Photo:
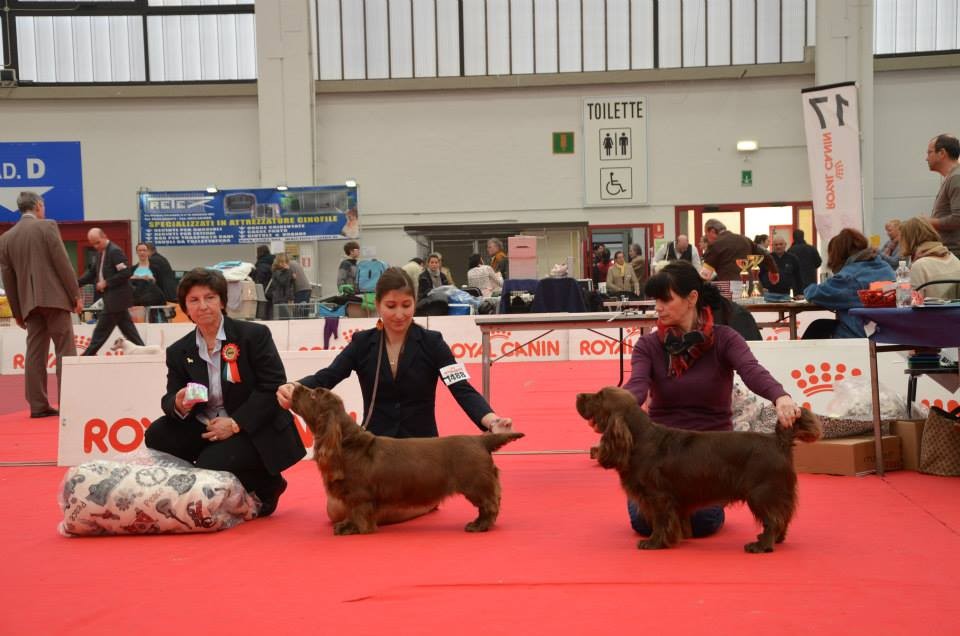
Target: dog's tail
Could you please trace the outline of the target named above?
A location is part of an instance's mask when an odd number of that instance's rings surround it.
[[[788,453],[790,453],[795,440],[809,443],[817,441],[821,436],[822,429],[820,421],[818,417],[806,408],[801,408],[801,415],[794,423],[792,427],[784,427],[778,423],[776,427],[776,434],[780,443],[781,449]]]
[[[509,433],[493,433],[485,434],[480,436],[482,442],[488,452],[492,452],[513,441],[524,437],[524,433],[518,432],[511,432]]]

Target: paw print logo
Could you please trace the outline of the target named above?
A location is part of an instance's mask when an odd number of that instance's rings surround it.
[[[769,341],[789,340],[789,327],[776,327],[770,329],[771,334],[764,337],[764,340]]]
[[[791,371],[791,376],[796,382],[796,386],[808,397],[820,393],[833,391],[835,383],[843,380],[848,372],[847,366],[840,362],[834,367],[828,362],[821,362],[818,366],[809,363],[801,369],[795,369]],[[858,368],[849,369],[849,376],[856,377],[862,376],[862,370]],[[809,408],[809,403],[803,403],[805,407]]]
[[[91,337],[87,336],[79,335],[74,335],[75,347],[81,351],[85,351],[89,346],[91,341]]]
[[[491,329],[490,334],[490,339],[499,339],[508,340],[511,338],[512,332],[507,330],[497,329]]]
[[[635,337],[639,337],[643,335],[642,329],[639,327],[631,327],[625,330],[625,340],[629,340]]]
[[[960,402],[952,399],[948,400],[945,405],[943,400],[938,398],[932,401],[925,399],[920,402],[928,409],[932,406],[934,406],[943,410],[949,412],[960,406]]]
[[[345,343],[349,344],[352,340],[352,336],[360,330],[360,329],[355,328],[351,329],[344,330],[341,334],[345,342]]]

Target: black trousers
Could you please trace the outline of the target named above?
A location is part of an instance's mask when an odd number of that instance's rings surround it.
[[[95,327],[90,344],[82,355],[87,356],[96,355],[99,350],[113,331],[115,327],[119,328],[124,337],[131,342],[140,346],[145,345],[131,319],[128,309],[116,312],[102,312]]]
[[[200,468],[230,472],[240,480],[246,490],[257,493],[262,499],[273,494],[281,477],[277,475],[271,475],[264,465],[249,435],[242,431],[222,441],[209,441],[201,437],[207,428],[193,416],[183,420],[161,416],[145,431],[145,443],[148,448],[170,454],[190,462]]]

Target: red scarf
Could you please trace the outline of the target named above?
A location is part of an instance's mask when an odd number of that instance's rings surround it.
[[[695,329],[685,334],[678,326],[665,326],[658,319],[657,332],[660,341],[668,355],[668,376],[680,376],[714,344],[713,317],[711,307],[707,306],[699,313]]]

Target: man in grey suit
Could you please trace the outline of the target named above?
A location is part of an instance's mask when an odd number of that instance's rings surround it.
[[[22,218],[0,238],[0,270],[4,286],[16,323],[27,331],[25,370],[25,395],[33,418],[55,416],[59,412],[50,405],[47,393],[47,363],[51,339],[55,347],[58,394],[61,374],[61,360],[64,355],[77,355],[70,311],[81,312],[83,308],[75,271],[70,262],[55,221],[45,219],[45,206],[41,196],[33,192],[21,192],[16,203]]]
[[[83,355],[88,356],[96,355],[116,326],[130,342],[140,346],[144,344],[130,316],[129,309],[133,304],[133,291],[129,281],[134,269],[129,266],[126,256],[120,248],[109,240],[101,228],[91,228],[88,232],[88,242],[100,253],[95,269],[88,270],[77,282],[81,285],[96,283],[96,289],[103,299],[103,310],[100,314],[89,345]]]

